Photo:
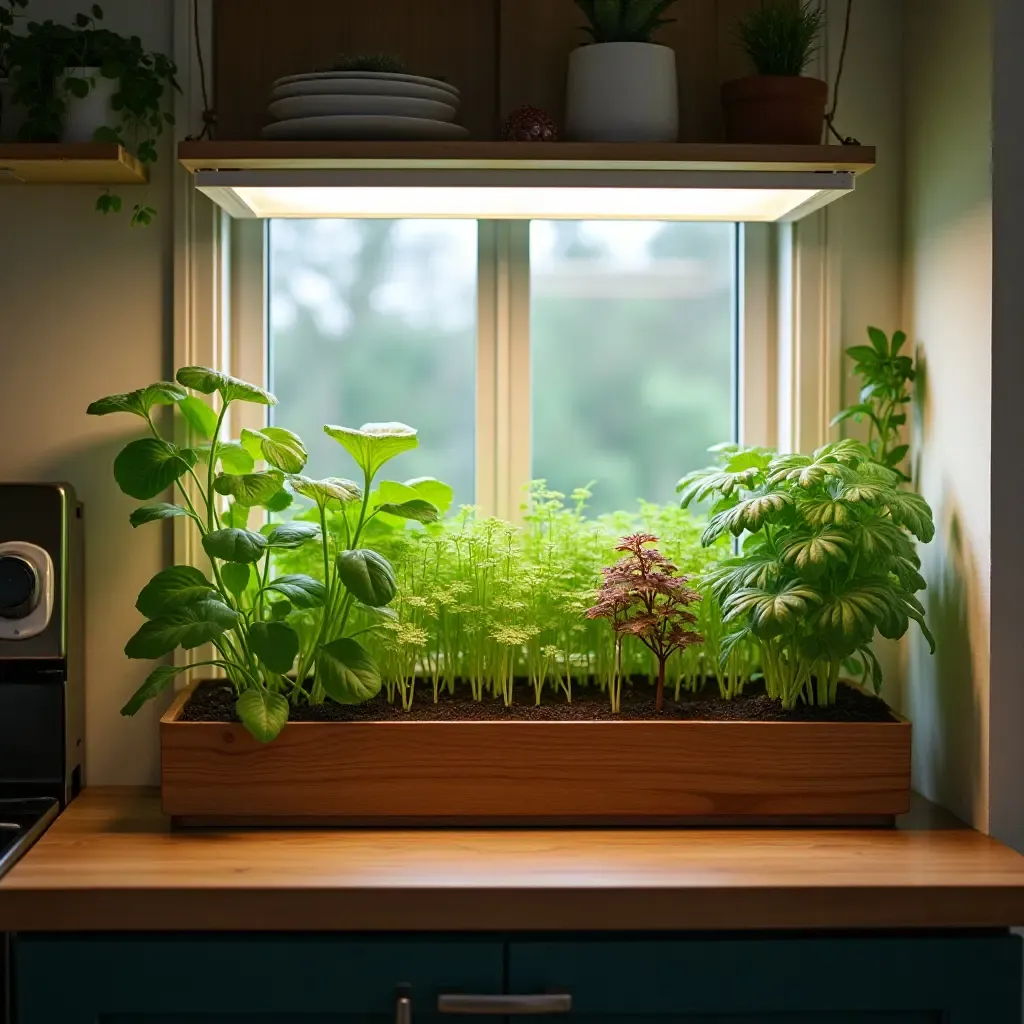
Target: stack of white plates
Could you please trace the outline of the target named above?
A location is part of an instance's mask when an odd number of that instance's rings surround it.
[[[462,96],[457,88],[439,80],[395,73],[373,72],[321,72],[289,76],[275,81],[269,112],[274,121],[263,129],[264,138],[278,140],[374,139],[379,140],[454,140],[468,137],[468,130],[454,123]]]

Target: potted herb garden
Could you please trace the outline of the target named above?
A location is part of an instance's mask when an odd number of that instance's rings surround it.
[[[736,31],[737,38],[756,68],[757,74],[724,83],[722,90],[726,135],[728,142],[760,144],[821,144],[829,92],[827,82],[804,75],[817,47],[817,41],[824,24],[824,13],[815,0],[761,0],[760,6],[740,21]]]
[[[567,92],[567,133],[570,141],[676,142],[679,134],[679,100],[675,51],[651,41],[656,31],[671,21],[662,17],[677,0],[575,0],[589,22],[584,29],[592,40],[570,53]]]
[[[638,512],[588,518],[585,489],[566,498],[537,483],[529,490],[522,527],[451,506],[453,490],[434,478],[389,479],[418,436],[403,423],[328,428],[346,475],[319,480],[305,476],[306,450],[298,436],[278,426],[221,437],[232,403],[275,404],[268,392],[211,370],[185,367],[175,380],[94,402],[90,414],[132,413],[147,430],[118,456],[113,469],[121,490],[144,503],[131,517],[134,526],[184,517],[199,534],[209,567],[173,566],[158,573],[138,597],[141,626],[125,647],[129,658],[160,660],[178,650],[209,650],[194,667],[213,678],[182,690],[161,725],[164,806],[182,822],[331,821],[350,823],[596,823],[790,820],[881,823],[909,807],[910,727],[874,695],[883,683],[871,639],[902,636],[915,622],[931,642],[918,594],[924,587],[915,545],[934,533],[929,506],[904,485],[896,466],[906,451],[887,444],[899,424],[908,370],[899,341],[873,331],[871,345],[852,350],[863,370],[886,380],[848,413],[885,425],[887,442],[840,440],[806,456],[724,446],[716,466],[681,480],[681,508],[642,503]],[[169,688],[185,666],[160,663],[123,710],[129,715]],[[186,448],[163,438],[156,425],[161,406],[174,406],[196,440]],[[173,485],[176,502],[153,502]],[[707,516],[688,511],[697,502],[711,505]]]

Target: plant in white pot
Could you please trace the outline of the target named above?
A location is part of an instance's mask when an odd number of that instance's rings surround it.
[[[173,91],[178,89],[175,63],[162,53],[146,51],[139,36],[126,37],[97,25],[104,15],[100,6],[92,5],[89,14],[78,14],[72,27],[51,21],[28,23],[26,35],[14,38],[9,52],[16,99],[28,112],[17,137],[25,142],[115,142],[131,150],[144,165],[156,162],[158,139],[174,121],[170,108]],[[143,201],[132,206],[132,225],[149,225],[157,212]],[[96,209],[104,213],[120,212],[123,200],[108,190],[99,196]]]
[[[15,37],[14,32],[19,10],[26,8],[29,0],[0,0],[0,141],[12,141],[16,139],[21,123],[24,119],[24,109],[14,102],[14,87],[10,77],[10,61],[11,47]]]
[[[731,142],[761,144],[821,144],[829,91],[827,82],[803,75],[817,48],[817,40],[824,23],[824,13],[815,0],[761,0],[761,4],[737,25],[736,34],[741,45],[753,61],[758,74],[725,83],[722,88],[727,140]]]
[[[661,17],[677,0],[574,0],[588,18],[587,30],[593,41],[574,50],[569,59],[567,95],[567,134],[570,141],[675,142],[679,133],[679,101],[675,51],[650,41],[657,30],[672,21]]]

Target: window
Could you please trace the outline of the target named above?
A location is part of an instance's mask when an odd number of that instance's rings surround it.
[[[272,418],[302,435],[310,450],[309,474],[325,477],[341,473],[338,448],[321,431],[325,422],[357,426],[369,421],[400,420],[419,428],[421,448],[402,458],[401,478],[435,475],[454,486],[457,504],[481,504],[485,510],[514,519],[526,482],[539,477],[564,493],[593,482],[592,513],[635,507],[637,498],[669,502],[679,476],[706,463],[708,445],[737,436],[742,232],[734,224],[540,221],[530,223],[423,220],[271,220],[265,234],[269,384],[280,399]]]
[[[422,447],[402,460],[406,478],[433,474],[453,486],[458,503],[472,504],[475,499],[475,397],[477,313],[477,225],[471,221],[281,220],[272,222],[269,229],[269,300],[270,383],[279,400],[273,419],[300,434],[310,451],[309,474],[319,477],[338,475],[339,448],[322,431],[325,423],[359,427],[362,423],[396,420],[418,427]]]

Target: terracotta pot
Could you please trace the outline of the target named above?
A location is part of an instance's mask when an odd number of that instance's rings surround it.
[[[722,97],[725,117],[726,137],[729,142],[757,144],[801,144],[814,145],[821,144],[829,92],[828,84],[822,80],[800,76],[777,76],[763,75],[728,81],[722,87]]]

